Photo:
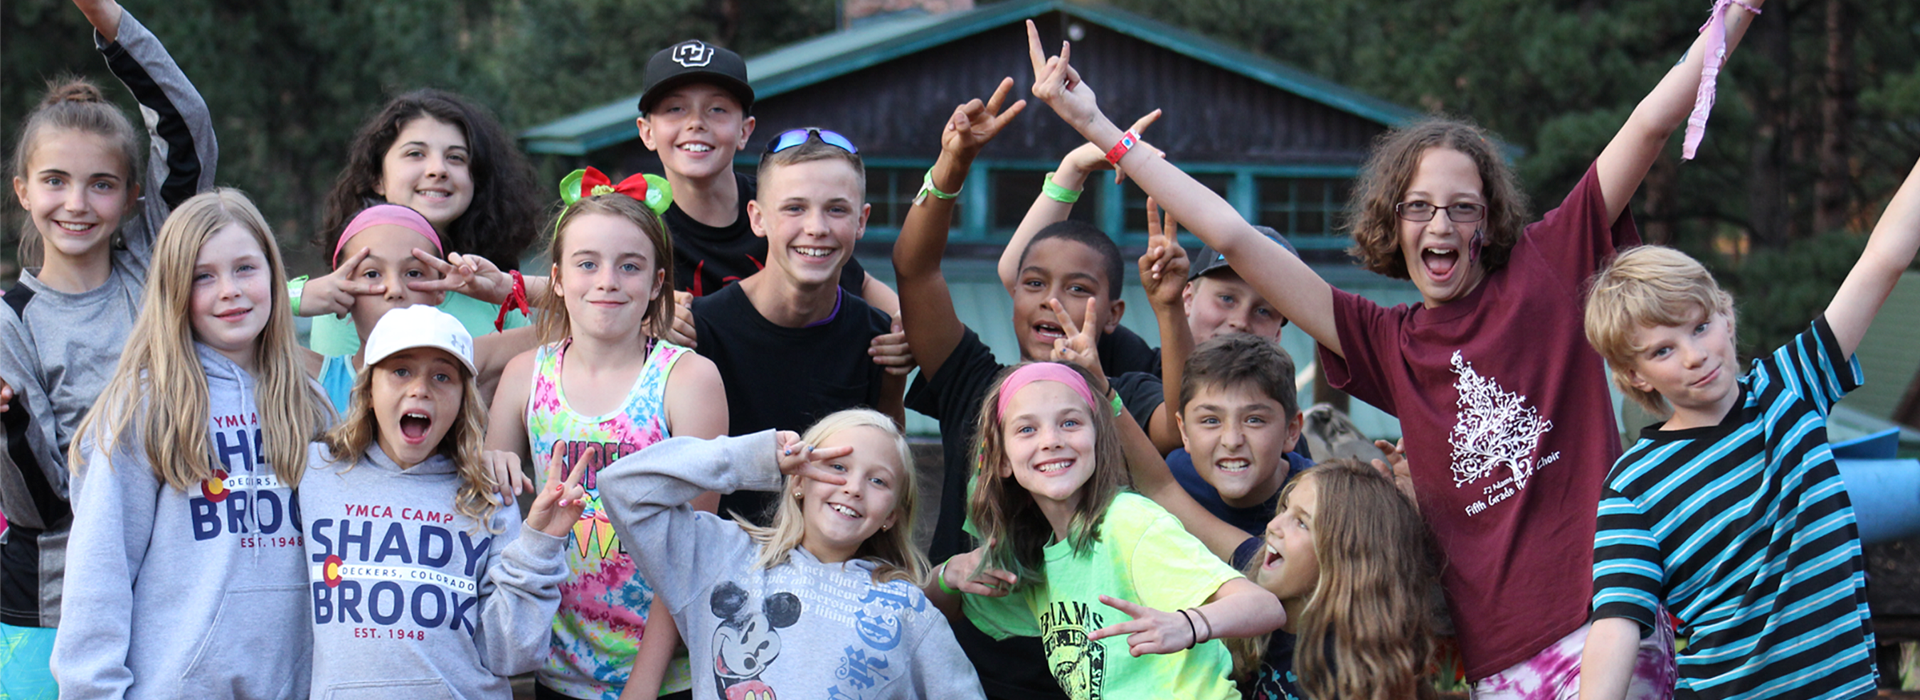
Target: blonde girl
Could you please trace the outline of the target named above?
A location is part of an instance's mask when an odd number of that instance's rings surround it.
[[[549,465],[550,481],[534,500],[523,526],[513,526],[519,512],[500,498],[482,457],[485,412],[474,377],[473,339],[454,317],[427,305],[387,311],[362,345],[368,368],[358,376],[345,420],[309,449],[313,467],[301,486],[301,512],[312,595],[314,694],[333,698],[362,693],[469,698],[511,698],[510,676],[531,671],[545,658],[549,624],[559,603],[559,583],[565,576],[564,539],[582,507],[584,461],[562,482],[559,459]]]
[[[26,268],[0,308],[0,419],[12,440],[10,458],[0,462],[0,505],[11,527],[0,551],[0,636],[12,641],[0,647],[0,694],[21,698],[52,698],[56,688],[47,663],[56,628],[61,621],[61,566],[71,520],[67,452],[79,423],[107,383],[134,324],[153,251],[154,236],[171,207],[213,185],[217,146],[207,105],[155,36],[112,0],[80,0],[75,3],[96,29],[95,42],[112,71],[155,118],[147,134],[151,155],[143,161],[141,137],[127,117],[90,81],[58,79],[20,127],[11,162],[13,194],[26,214],[19,255]]]
[[[548,253],[552,262],[549,293],[539,294],[541,346],[508,362],[492,410],[488,441],[501,483],[517,491],[525,488],[520,464],[536,464],[555,458],[588,459],[587,505],[569,539],[568,568],[559,615],[552,620],[552,647],[536,678],[541,695],[589,699],[646,698],[686,691],[694,683],[687,660],[673,658],[679,636],[648,578],[635,575],[634,551],[616,536],[600,497],[598,471],[611,462],[673,436],[718,437],[729,424],[724,391],[714,362],[661,338],[672,318],[672,251],[661,222],[645,202],[648,184],[642,176],[598,190],[590,183],[606,181],[597,171],[580,171],[562,181],[566,205],[556,221]],[[701,499],[711,512],[715,496]]]
[[[630,544],[639,569],[667,601],[695,661],[694,693],[698,697],[982,698],[982,690],[946,622],[919,590],[927,566],[913,544],[915,474],[907,444],[890,418],[869,409],[853,409],[830,414],[802,435],[774,431],[708,440],[676,437],[610,465],[601,474],[604,501],[623,540]],[[772,525],[760,529],[694,510],[688,502],[706,491],[773,490],[781,494]]]
[[[333,413],[300,366],[280,254],[265,221],[250,201],[237,190],[222,188],[187,199],[168,219],[157,239],[143,307],[111,380],[77,432],[73,445],[75,519],[68,548],[67,605],[51,658],[62,698],[221,696],[252,698],[306,697],[311,640],[301,534],[292,493],[307,467],[307,443],[330,424]]]
[[[1149,499],[1122,489],[1126,465],[1109,401],[1096,401],[1089,385],[1090,373],[1076,365],[1035,361],[1006,370],[981,407],[976,453],[978,469],[969,503],[970,522],[985,546],[944,563],[927,592],[951,617],[962,610],[970,622],[997,639],[1032,635],[1042,639],[1050,669],[1070,697],[1236,698],[1228,650],[1216,639],[1264,634],[1282,625],[1286,615],[1273,595],[1241,577],[1185,530],[1180,521]]]
[[[1232,641],[1244,694],[1250,700],[1301,700],[1311,698],[1386,700],[1433,697],[1433,688],[1427,677],[1434,647],[1429,598],[1434,576],[1425,527],[1412,503],[1381,471],[1349,459],[1325,461],[1302,473],[1282,490],[1280,508],[1266,528],[1263,551],[1247,566],[1246,575],[1278,598],[1287,611],[1288,622],[1271,635]]]

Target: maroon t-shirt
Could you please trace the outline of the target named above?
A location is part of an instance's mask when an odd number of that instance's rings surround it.
[[[1626,212],[1609,228],[1596,171],[1592,167],[1560,206],[1526,228],[1505,267],[1487,276],[1469,296],[1432,309],[1417,304],[1386,308],[1336,288],[1333,305],[1345,360],[1322,346],[1318,352],[1331,384],[1399,418],[1421,510],[1447,560],[1442,577],[1469,679],[1480,679],[1527,659],[1584,624],[1592,594],[1592,551],[1602,482],[1622,449],[1603,361],[1584,340],[1582,284],[1618,248],[1639,244],[1637,229]]]

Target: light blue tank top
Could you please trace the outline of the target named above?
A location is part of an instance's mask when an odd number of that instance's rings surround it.
[[[325,357],[317,380],[342,418],[346,416],[351,398],[351,391],[356,379],[356,373],[351,363],[351,355]]]

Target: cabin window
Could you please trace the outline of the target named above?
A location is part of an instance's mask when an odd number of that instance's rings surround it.
[[[1271,227],[1289,237],[1339,235],[1338,227],[1349,196],[1352,180],[1344,179],[1258,177],[1256,181],[1258,204],[1257,224]]]
[[[1051,171],[1001,169],[996,167],[991,174],[991,183],[993,215],[993,227],[999,234],[1011,236],[1041,193],[1043,180]],[[1098,180],[1102,176],[1111,177],[1111,173],[1096,173],[1087,179],[1081,196],[1074,205],[1068,219],[1097,225],[1102,193]]]
[[[868,229],[898,229],[903,225],[905,217],[910,210],[924,179],[926,168],[867,167],[865,171],[867,203],[871,206]],[[951,226],[957,229],[961,226],[964,198],[956,199]]]

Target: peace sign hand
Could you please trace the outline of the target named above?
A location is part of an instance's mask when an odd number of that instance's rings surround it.
[[[422,292],[457,292],[480,301],[497,305],[505,302],[513,289],[513,278],[484,257],[470,254],[450,253],[444,261],[423,249],[414,248],[412,255],[438,272],[441,278],[408,282],[409,289]]]
[[[985,546],[953,556],[940,567],[938,574],[947,587],[957,590],[964,594],[997,597],[1007,596],[1017,582],[1017,577],[1012,573],[999,569],[983,566],[986,551],[995,541],[990,539]]]
[[[1014,85],[1013,79],[1008,77],[1003,79],[987,102],[983,103],[977,98],[957,107],[943,131],[941,139],[942,148],[945,152],[970,159],[989,142],[1016,116],[1024,110],[1027,102],[1020,100],[1002,110],[1004,102]]]
[[[561,475],[565,450],[555,450],[547,469],[545,482],[529,509],[526,524],[551,536],[564,536],[580,518],[586,506],[587,493],[581,484],[588,464],[595,460],[599,447],[588,447],[574,463],[563,482]]]
[[[1163,218],[1159,207],[1153,198],[1149,196],[1146,206],[1149,233],[1148,250],[1138,261],[1141,281],[1151,303],[1157,308],[1171,308],[1181,303],[1186,281],[1191,265],[1183,248],[1179,245],[1177,237],[1178,225],[1170,211]]]
[[[1147,654],[1166,654],[1185,650],[1197,644],[1196,631],[1183,613],[1163,611],[1101,594],[1099,601],[1120,611],[1135,619],[1105,627],[1091,633],[1088,638],[1094,641],[1126,634],[1130,654],[1135,657]]]
[[[370,249],[363,248],[337,265],[335,269],[327,275],[310,278],[301,285],[298,315],[312,317],[329,314],[340,315],[350,313],[358,296],[376,296],[385,294],[387,289],[385,284],[367,281],[357,276],[356,270],[369,257]]]
[[[1097,341],[1099,330],[1095,310],[1098,299],[1089,297],[1083,322],[1077,325],[1058,299],[1050,299],[1048,303],[1067,337],[1055,340],[1049,360],[1060,362],[1067,362],[1081,366],[1095,377],[1097,383],[1091,387],[1099,394],[1103,394],[1108,390],[1097,347]]]
[[[783,475],[790,477],[802,477],[835,485],[847,484],[846,477],[828,469],[824,462],[852,454],[852,445],[825,449],[818,449],[801,441],[799,435],[791,431],[779,431],[776,436],[776,451],[779,468]]]

